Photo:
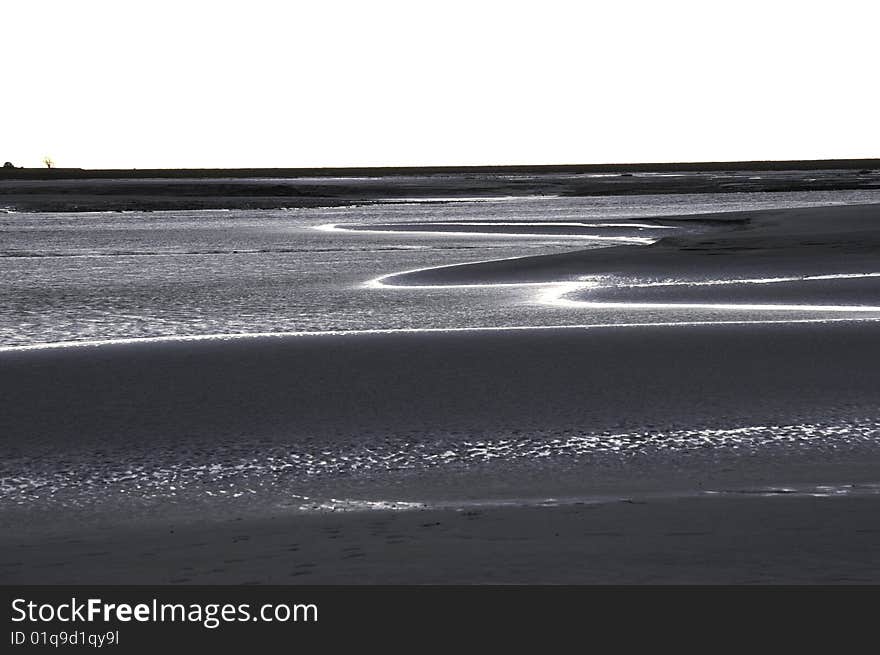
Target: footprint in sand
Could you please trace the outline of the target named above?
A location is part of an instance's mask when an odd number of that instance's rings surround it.
[[[345,548],[342,551],[343,554],[342,559],[349,559],[363,557],[365,556],[365,553],[360,547],[354,546]]]
[[[620,537],[624,536],[622,532],[608,531],[599,531],[595,532],[585,532],[583,535],[593,537]]]

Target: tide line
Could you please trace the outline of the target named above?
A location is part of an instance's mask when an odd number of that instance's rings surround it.
[[[502,238],[513,238],[544,239],[555,240],[566,239],[601,242],[613,242],[625,244],[637,244],[646,245],[656,242],[656,238],[638,237],[612,236],[589,234],[566,234],[487,232],[448,231],[415,230],[355,229],[343,227],[338,224],[333,223],[316,226],[314,229],[327,232],[338,232],[400,235],[445,236],[487,238],[495,237]]]
[[[618,309],[649,309],[751,311],[842,312],[851,313],[880,312],[880,306],[760,303],[676,303],[576,300],[566,297],[576,292],[610,287],[637,288],[659,288],[673,286],[723,286],[739,284],[767,284],[873,278],[880,277],[880,272],[860,273],[847,273],[767,278],[751,278],[695,281],[627,282],[616,284],[603,284],[610,276],[589,276],[576,280],[536,282],[520,282],[404,285],[389,282],[394,278],[412,274],[500,261],[514,261],[525,257],[485,260],[407,270],[383,275],[365,282],[363,288],[404,290],[533,287],[544,287],[544,291],[535,296],[535,303],[569,308]]]
[[[775,319],[683,321],[624,322],[610,323],[458,327],[416,328],[385,328],[350,330],[257,332],[247,333],[226,333],[119,338],[96,340],[78,340],[7,346],[0,346],[0,354],[58,349],[99,347],[119,345],[170,343],[183,343],[207,341],[231,341],[272,338],[306,338],[351,337],[365,335],[380,335],[432,333],[443,334],[492,332],[585,330],[650,328],[745,326],[755,325],[824,324],[848,322],[880,323],[880,315],[873,317]]]

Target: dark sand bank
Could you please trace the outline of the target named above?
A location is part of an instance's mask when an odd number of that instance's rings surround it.
[[[876,324],[724,325],[496,331],[262,337],[253,339],[158,342],[0,352],[0,393],[5,401],[0,423],[3,447],[27,452],[92,443],[204,435],[235,438],[244,435],[290,437],[313,436],[332,441],[331,425],[343,434],[376,430],[452,430],[466,426],[476,432],[511,427],[577,427],[600,431],[628,426],[695,425],[770,415],[781,421],[846,408],[872,408],[880,391],[880,343]]]
[[[24,211],[91,211],[205,209],[259,209],[348,205],[373,202],[416,201],[420,199],[553,195],[572,196],[807,191],[880,189],[880,166],[864,167],[829,161],[826,168],[806,168],[806,163],[768,162],[747,170],[744,163],[727,167],[690,165],[646,165],[629,173],[625,167],[591,170],[587,167],[541,167],[466,169],[341,170],[338,176],[324,171],[206,171],[0,171],[0,207]]]
[[[386,278],[385,283],[396,285],[436,285],[571,281],[587,276],[618,276],[622,278],[685,279],[768,277],[783,275],[822,275],[842,273],[868,273],[880,271],[880,205],[859,205],[737,212],[650,219],[651,224],[682,227],[683,234],[664,236],[651,245],[623,246],[429,269]]]
[[[332,441],[328,428],[343,434],[389,430],[490,430],[510,427],[587,428],[598,431],[627,427],[713,424],[722,416],[738,422],[761,415],[786,420],[848,408],[873,408],[880,385],[880,351],[876,324],[836,324],[605,328],[485,332],[292,337],[130,344],[0,353],[0,391],[5,401],[0,426],[4,448],[27,452],[102,443],[205,435],[222,439],[247,435],[282,438],[312,437]]]

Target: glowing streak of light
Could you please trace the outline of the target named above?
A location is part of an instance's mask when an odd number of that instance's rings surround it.
[[[344,232],[355,233],[405,235],[421,235],[487,238],[520,238],[557,240],[564,239],[582,240],[601,242],[615,242],[625,244],[633,244],[648,245],[655,242],[656,238],[594,235],[574,234],[509,233],[497,232],[463,232],[419,230],[361,230],[342,227],[338,224],[325,224],[313,228],[322,231]]]
[[[446,334],[459,333],[582,330],[640,328],[697,327],[805,324],[819,324],[849,322],[860,322],[869,323],[880,322],[880,316],[870,317],[788,319],[766,319],[709,321],[672,321],[580,324],[431,328],[386,328],[350,330],[266,332],[244,333],[226,333],[195,335],[180,335],[53,342],[15,346],[0,346],[0,354],[46,350],[160,343],[185,343],[207,341],[235,341],[262,338],[294,338],[351,337],[365,335],[411,334],[432,333]]]
[[[525,257],[513,257],[508,259],[489,260],[415,269],[384,275],[365,282],[363,287],[374,289],[455,289],[480,288],[545,287],[534,299],[539,304],[568,308],[619,309],[646,309],[754,311],[839,312],[853,313],[880,312],[880,306],[860,305],[773,304],[739,303],[683,303],[574,300],[566,297],[576,292],[601,288],[603,276],[585,277],[575,281],[524,282],[499,283],[394,285],[390,279],[411,274],[490,262],[517,260]],[[620,284],[614,286],[626,288],[646,288],[676,286],[706,286],[744,284],[766,284],[823,280],[880,278],[880,272],[867,273],[835,274],[794,277],[760,278],[702,281],[695,282],[681,281]]]

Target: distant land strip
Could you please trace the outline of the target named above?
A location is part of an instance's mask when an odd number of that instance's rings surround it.
[[[646,173],[736,171],[786,171],[880,169],[880,158],[865,159],[840,159],[716,162],[640,163],[599,164],[443,166],[297,168],[251,168],[131,169],[35,168],[0,168],[0,179],[29,179],[33,180],[82,179],[200,178],[288,178],[311,177],[374,177],[448,175],[516,175],[618,173]]]

